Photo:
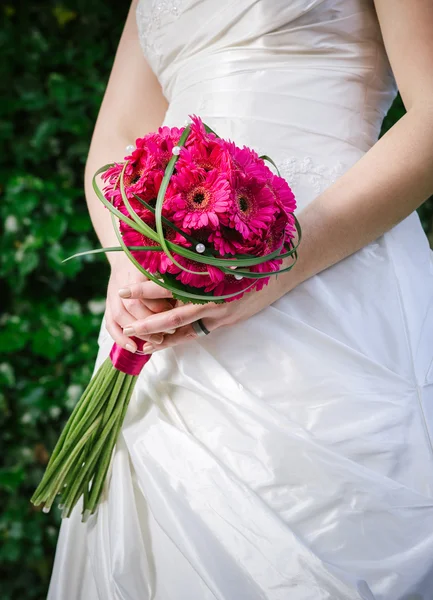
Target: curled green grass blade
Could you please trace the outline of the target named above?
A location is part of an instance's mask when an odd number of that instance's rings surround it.
[[[110,212],[116,216],[120,220],[124,222],[130,226],[130,227],[144,235],[147,235],[145,229],[139,224],[125,215],[113,206],[112,203],[107,200],[102,192],[99,187],[96,181],[97,176],[103,173],[109,168],[113,166],[113,164],[108,164],[98,169],[93,177],[92,181],[92,185],[95,192],[98,198]],[[154,231],[153,233],[154,237],[148,236],[157,241],[157,238]]]
[[[124,175],[126,168],[129,163],[125,161],[122,171],[120,175],[120,188],[122,199],[129,213],[133,220],[136,224],[147,237],[155,241],[159,240],[158,236],[154,229],[142,221],[142,220],[133,208],[128,198],[125,190],[124,181]]]
[[[207,271],[196,272],[186,268],[179,264],[173,255],[172,251],[190,260],[203,264],[215,266],[227,274],[232,274],[232,267],[241,267],[237,270],[238,274],[250,279],[258,279],[274,275],[290,270],[297,261],[297,250],[301,240],[302,233],[297,217],[293,215],[298,236],[297,244],[292,246],[290,250],[285,251],[283,246],[264,256],[256,257],[249,255],[238,255],[228,258],[220,258],[208,249],[202,255],[190,250],[167,241],[164,237],[163,224],[173,228],[188,239],[193,245],[197,241],[162,216],[162,207],[167,187],[178,157],[174,155],[168,163],[158,195],[155,209],[134,194],[139,201],[155,214],[156,231],[143,222],[131,206],[125,191],[123,178],[127,163],[125,163],[120,178],[120,187],[123,200],[133,220],[126,217],[116,209],[107,201],[98,187],[94,177],[94,188],[101,200],[114,215],[153,240],[159,242],[158,250],[162,249],[174,264],[184,271],[199,275],[206,275]],[[253,273],[245,268],[258,265],[273,259],[282,259],[294,256],[294,262],[289,266],[279,270],[260,273]],[[190,129],[189,125],[184,131],[178,143],[179,146],[183,146],[188,136]],[[266,155],[259,157],[271,163],[280,175],[278,168],[274,161]],[[206,294],[187,294],[195,299],[205,300]],[[95,175],[99,174],[112,165],[107,165],[99,170]],[[215,133],[205,125],[208,131]],[[127,256],[132,259],[130,252]],[[151,279],[147,271],[146,276]],[[156,251],[156,246],[151,248]],[[162,281],[156,280],[161,285]],[[169,284],[167,289],[172,289]]]
[[[185,272],[196,275],[205,276],[209,275],[208,271],[199,272],[188,269],[178,262],[171,252],[166,240],[164,236],[162,216],[162,209],[165,197],[165,194],[173,172],[178,156],[174,155],[169,161],[166,168],[157,197],[155,212],[155,218],[156,230],[159,238],[158,240],[168,258],[179,268]],[[184,146],[190,132],[190,127],[188,124],[183,132],[177,144],[180,147]],[[209,264],[206,260],[205,264]]]
[[[205,129],[207,133],[211,133],[215,135],[218,138],[220,138],[216,132],[207,125],[204,122],[203,124]]]
[[[163,243],[161,243],[160,235],[147,225],[143,227],[133,220],[127,217],[106,200],[96,182],[96,176],[108,168],[113,165],[108,165],[98,170],[93,179],[93,186],[96,194],[101,201],[110,211],[114,215],[120,220],[126,223],[135,230],[160,243],[166,253],[164,246],[170,249],[169,256],[172,256],[170,250],[174,251],[178,254],[193,261],[208,265],[210,265],[223,269],[230,269],[231,266],[241,266],[245,267],[257,265],[268,261],[279,256],[281,252],[282,247],[264,256],[256,257],[249,255],[234,255],[239,258],[216,258],[207,251],[202,254],[192,251],[171,242],[166,241],[163,237]],[[197,272],[202,276],[206,272]],[[172,160],[177,158],[175,155]],[[184,271],[184,268],[180,266]]]
[[[274,161],[269,156],[265,155],[263,155],[259,156],[259,158],[265,161],[269,162],[273,165],[276,170],[279,177],[281,177],[281,175],[278,167]]]
[[[215,296],[210,293],[208,294],[194,294],[184,291],[184,286],[181,287],[181,292],[180,290],[164,280],[159,279],[143,268],[140,264],[132,255],[127,248],[117,227],[113,216],[112,216],[115,232],[119,241],[128,257],[138,270],[149,279],[164,288],[170,291],[178,297],[182,297],[187,302],[191,300],[200,300],[205,302],[220,301],[229,299],[249,290],[254,284],[253,282],[243,290],[231,294],[220,296]]]
[[[103,253],[116,252],[123,252],[123,249],[120,245],[115,247],[108,247],[91,250],[78,253],[70,256],[62,261],[63,263],[67,262],[72,259],[87,255]],[[127,248],[131,251],[162,251],[162,248],[159,246],[130,246]]]

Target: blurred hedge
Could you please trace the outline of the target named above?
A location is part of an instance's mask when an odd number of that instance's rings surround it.
[[[82,188],[83,167],[92,130],[129,3],[104,0],[77,0],[68,7],[45,0],[36,3],[2,5],[0,91],[0,219],[2,223],[0,265],[0,450],[3,461],[0,471],[0,579],[2,583],[1,600],[39,600],[45,597],[59,523],[59,513],[44,515],[31,506],[28,500],[41,475],[60,428],[89,379],[96,353],[96,340],[102,314],[107,272],[105,259],[93,257],[61,264],[65,256],[97,245],[87,213]],[[405,112],[398,99],[384,124],[385,130]],[[431,203],[423,207],[421,214],[426,229],[432,217]]]
[[[107,272],[105,259],[93,257],[61,264],[65,255],[97,246],[83,196],[83,170],[90,137],[129,3],[112,0],[76,0],[67,6],[44,0],[18,4],[11,1],[10,6],[0,5],[0,219],[2,223],[0,263],[0,454],[4,459],[0,474],[0,562],[1,600],[45,598],[59,522],[59,514],[44,515],[29,504],[29,498],[40,477],[63,422],[89,380],[97,349],[97,336],[103,311]]]

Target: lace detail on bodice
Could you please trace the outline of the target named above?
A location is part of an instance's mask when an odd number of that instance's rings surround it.
[[[140,0],[138,4],[136,14],[140,43],[145,54],[149,59],[152,55],[157,57],[161,54],[162,50],[159,45],[155,36],[155,32],[160,28],[165,18],[171,16],[178,17],[183,0]]]
[[[300,181],[300,176],[306,176],[309,183],[317,194],[321,193],[339,178],[345,170],[344,166],[341,162],[337,162],[332,166],[328,166],[315,162],[311,157],[307,156],[302,158],[293,157],[289,157],[278,163],[278,167],[283,178],[288,182],[291,187],[296,188]]]

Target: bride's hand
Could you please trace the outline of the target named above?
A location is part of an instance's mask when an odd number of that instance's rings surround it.
[[[134,353],[137,347],[134,341],[123,333],[123,329],[135,320],[141,321],[157,313],[171,309],[172,305],[167,299],[154,297],[147,298],[145,294],[139,298],[120,296],[119,291],[132,285],[134,287],[147,281],[145,276],[136,269],[129,260],[120,256],[111,262],[111,273],[108,284],[105,317],[106,327],[111,336],[117,344]],[[137,335],[142,339],[150,342],[156,346],[163,341],[164,335],[159,332],[147,335]]]
[[[198,337],[191,324],[196,320],[201,319],[206,328],[211,332],[218,328],[233,325],[246,319],[261,311],[281,297],[288,291],[288,287],[285,276],[271,277],[270,283],[260,291],[247,293],[239,300],[221,304],[210,303],[202,305],[186,304],[180,304],[168,312],[150,315],[143,319],[130,320],[128,324],[123,330],[124,335],[133,336],[148,337],[150,342],[143,347],[143,352],[150,353],[193,340]],[[151,281],[133,285],[128,288],[128,294],[134,299],[171,297],[171,293]],[[152,342],[151,336],[170,330],[176,330],[172,335],[166,335],[163,342],[158,345]]]

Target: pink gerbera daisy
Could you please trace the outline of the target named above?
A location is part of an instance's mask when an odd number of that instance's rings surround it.
[[[245,249],[245,240],[239,232],[234,227],[228,227],[222,226],[209,234],[209,240],[217,251],[221,256],[238,254],[247,253]]]
[[[142,138],[136,139],[136,150],[132,153],[131,157],[134,161],[137,156],[143,156],[143,154],[150,156],[155,162],[156,166],[164,171],[169,161],[173,156],[172,151],[173,147],[177,145],[185,128],[180,129],[175,127],[171,128],[165,126],[159,128],[156,133],[151,133]]]
[[[161,260],[163,252],[147,250],[132,250],[131,253],[135,259],[139,262],[142,267],[152,273],[159,272]],[[126,225],[121,227],[123,240],[127,247],[136,246],[157,247],[159,243]]]
[[[265,182],[253,178],[247,177],[238,172],[235,177],[234,182],[234,193],[235,199],[233,212],[230,216],[230,222],[241,235],[246,239],[269,227],[274,218],[274,214],[278,209],[274,195]]]
[[[195,115],[190,116],[191,121],[190,130],[186,143],[186,147],[196,146],[198,144],[202,144],[206,145],[212,141],[214,141],[217,139],[215,134],[206,131],[203,121],[199,117]]]
[[[277,200],[283,209],[287,213],[293,213],[296,209],[296,203],[294,195],[286,180],[274,174],[269,182],[270,186],[275,195]]]
[[[278,176],[274,175],[269,183],[270,188],[275,196],[277,202],[286,215],[287,219],[285,230],[286,238],[291,240],[296,232],[295,221],[293,214],[296,209],[296,201],[293,193],[286,180]]]
[[[151,185],[156,177],[159,175],[161,181],[163,175],[162,171],[156,168],[155,160],[152,157],[143,155],[140,161],[133,162],[133,161],[128,162],[124,170],[123,181],[125,192],[130,202],[135,194],[140,195],[145,189],[146,185]],[[123,201],[121,193],[120,184],[121,175],[124,165],[122,164],[115,164],[103,174],[103,180],[109,183],[104,189],[104,196],[117,208],[123,207]]]
[[[236,294],[236,295],[224,301],[233,301],[242,298],[246,292],[255,291],[259,291],[265,287],[269,282],[271,276],[258,279],[247,278],[246,276],[242,278],[236,277],[236,270],[231,273],[225,273],[222,281],[215,286],[212,291],[215,296],[222,296],[232,294]],[[277,271],[282,263],[281,259],[278,260],[274,259],[258,265],[251,267],[249,271],[258,273],[273,272]]]
[[[179,272],[179,268],[175,265],[163,251],[145,250],[136,250],[131,252],[134,257],[140,264],[144,268],[153,274],[169,272],[174,273]],[[140,246],[155,247],[160,246],[158,242],[137,231],[121,221],[120,228],[124,243],[128,246]],[[180,234],[171,228],[164,228],[164,236],[166,240],[185,247],[190,246],[189,242]],[[153,213],[146,211],[141,214],[141,220],[148,225],[154,230],[156,230],[155,219]]]
[[[197,274],[182,270],[177,269],[177,274],[176,279],[180,280],[185,285],[197,288],[203,288],[207,291],[211,291],[224,279],[224,273],[219,269],[211,265],[196,262],[179,255],[175,255],[176,260],[184,267],[190,271],[199,272],[204,274]],[[171,273],[174,268],[178,268],[174,264],[168,269]]]
[[[120,176],[124,165],[120,163],[115,163],[100,176],[106,185],[103,189],[105,198],[111,202],[114,206],[118,207],[118,205],[122,203],[120,188]],[[132,166],[130,166],[128,171],[132,172]]]
[[[247,254],[258,256],[264,256],[273,252],[282,247],[286,236],[286,229],[288,220],[288,216],[283,211],[279,211],[266,230],[262,230],[252,236],[241,244],[238,251]]]
[[[179,158],[176,164],[176,171],[181,171],[182,169],[195,170],[200,170],[209,172],[215,169],[225,174],[228,180],[231,167],[230,157],[227,151],[221,143],[217,140],[212,140],[206,144],[198,142],[192,146],[188,147],[183,147],[180,152]]]
[[[137,183],[129,187],[126,191],[130,204],[135,212],[140,216],[149,210],[138,198],[144,201],[153,208],[155,207],[159,190],[163,177],[163,173],[159,170],[151,170],[141,177],[139,184]],[[127,215],[129,214],[126,207],[123,203],[119,208],[120,211]]]
[[[224,277],[222,281],[216,285],[212,291],[215,296],[221,296],[233,294],[237,294],[236,295],[224,301],[228,302],[240,299],[246,292],[255,289],[256,285],[256,281],[262,281],[260,280],[255,280],[245,277],[241,279],[236,279],[235,272],[232,274],[224,274]]]
[[[273,177],[273,173],[265,163],[254,150],[245,146],[241,149],[232,142],[223,140],[224,145],[228,151],[235,168],[236,168],[248,176],[261,181],[267,181]]]
[[[227,213],[230,203],[230,185],[224,176],[215,171],[202,173],[186,168],[177,172],[172,178],[171,184],[167,191],[166,199],[167,205],[167,214],[171,214],[174,222],[184,229],[198,229],[206,227],[216,228],[220,222],[226,223],[228,218]]]

